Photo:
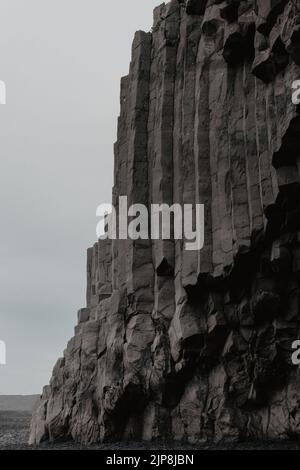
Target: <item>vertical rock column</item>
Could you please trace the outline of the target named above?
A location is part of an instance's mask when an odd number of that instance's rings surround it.
[[[143,401],[144,390],[143,385],[147,380],[151,365],[151,347],[154,337],[154,327],[151,316],[153,305],[154,274],[153,269],[150,235],[146,234],[147,238],[135,240],[129,239],[127,243],[126,260],[126,285],[127,295],[126,332],[124,348],[124,388],[129,387],[136,390],[136,403],[132,402],[132,406],[138,408],[139,401]],[[152,39],[151,35],[143,32],[138,32],[135,36],[132,49],[132,58],[129,76],[128,104],[128,145],[127,168],[127,184],[128,206],[135,204],[144,206],[148,208],[149,193],[148,164],[148,153],[147,149],[148,133],[147,127],[149,110],[149,86]],[[146,216],[142,208],[134,216]]]

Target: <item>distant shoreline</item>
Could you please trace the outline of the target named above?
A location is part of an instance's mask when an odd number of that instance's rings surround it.
[[[22,411],[31,412],[36,402],[40,395],[0,395],[0,411]]]

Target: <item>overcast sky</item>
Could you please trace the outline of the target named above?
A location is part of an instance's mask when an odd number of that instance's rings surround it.
[[[73,334],[78,309],[85,305],[86,270],[86,250],[96,239],[96,208],[98,204],[111,201],[111,189],[113,178],[113,144],[116,138],[117,117],[119,112],[119,89],[120,77],[128,72],[132,38],[137,29],[150,30],[152,22],[152,9],[161,2],[157,0],[125,0],[0,0],[0,80],[5,81],[7,88],[7,105],[0,105],[0,298],[0,339],[7,343],[7,366],[0,366],[0,394],[25,394],[40,393],[43,385],[48,383],[53,366]]]

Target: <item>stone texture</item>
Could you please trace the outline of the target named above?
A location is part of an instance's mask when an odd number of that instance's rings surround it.
[[[45,388],[33,416],[30,441],[72,439],[84,443],[112,440],[138,440],[173,439],[191,442],[249,439],[282,439],[300,435],[299,377],[297,368],[291,365],[292,342],[299,337],[300,251],[300,117],[291,99],[293,81],[300,78],[300,17],[297,2],[277,0],[187,0],[174,0],[155,8],[152,33],[137,32],[134,40],[129,75],[121,80],[121,107],[115,151],[115,176],[112,200],[118,210],[118,196],[127,195],[130,203],[205,204],[205,246],[199,253],[184,251],[184,240],[130,240],[100,241],[87,251],[87,307],[79,311],[75,334],[54,369],[50,385]]]

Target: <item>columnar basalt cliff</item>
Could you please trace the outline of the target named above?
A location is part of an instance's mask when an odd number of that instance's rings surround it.
[[[156,8],[152,33],[139,32],[135,34],[129,75],[121,80],[121,108],[115,152],[115,177],[112,201],[117,208],[119,196],[128,195],[128,203],[205,204],[205,246],[200,252],[185,251],[184,240],[128,240],[100,241],[88,250],[87,273],[87,307],[79,312],[75,334],[54,369],[50,385],[45,388],[32,418],[31,443],[70,438],[85,443],[107,440],[180,440],[196,443],[209,440],[282,439],[300,434],[300,384],[298,368],[291,363],[292,342],[300,337],[300,108],[292,103],[292,82],[300,78],[300,2],[285,0],[173,0]]]

